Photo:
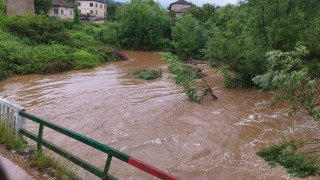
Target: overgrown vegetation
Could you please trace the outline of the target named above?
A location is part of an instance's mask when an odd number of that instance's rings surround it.
[[[21,137],[23,136],[17,136],[17,139],[15,139],[15,129],[11,127],[10,126],[10,125],[5,122],[7,121],[1,121],[1,118],[0,120],[0,143],[8,146],[13,149],[16,149],[23,152],[26,147],[27,147],[27,142]]]
[[[5,145],[8,148],[17,150],[19,154],[23,154],[24,155],[29,154],[31,158],[32,163],[31,166],[37,168],[40,172],[44,172],[49,174],[50,176],[57,177],[64,180],[71,179],[76,175],[73,172],[69,171],[68,168],[65,163],[63,163],[59,161],[52,157],[45,155],[42,153],[36,153],[36,150],[33,149],[28,145],[27,141],[25,141],[21,135],[18,135],[16,139],[15,131],[14,127],[13,127],[5,121],[0,120],[0,143]],[[66,172],[70,172],[67,175]],[[26,149],[31,149],[27,151]]]
[[[312,154],[308,154],[305,152],[299,152],[298,149],[302,146],[303,142],[299,142],[292,140],[288,142],[284,142],[261,150],[256,154],[262,157],[268,162],[271,167],[275,167],[278,165],[284,166],[286,168],[287,172],[291,174],[292,176],[297,177],[303,178],[309,176],[313,176],[319,173],[320,167],[319,155]]]
[[[307,57],[308,57],[309,53],[305,46],[300,46],[302,45],[298,44],[294,51],[287,52],[275,51],[267,53],[268,61],[268,70],[265,74],[257,76],[253,79],[255,83],[259,84],[262,90],[277,89],[275,96],[275,100],[273,103],[273,108],[277,102],[283,100],[290,101],[293,105],[292,112],[296,112],[297,110],[301,110],[305,111],[311,115],[313,115],[316,119],[320,120],[320,83],[319,74],[320,62],[316,60],[309,61]]]
[[[167,48],[170,44],[170,33],[171,21],[169,17],[165,11],[161,9],[159,4],[152,0],[131,0],[129,4],[125,4],[117,11],[116,16],[117,22],[118,24],[117,29],[118,37],[120,40],[121,47],[129,49],[140,50],[154,50]]]
[[[152,70],[140,69],[134,71],[134,72],[127,74],[130,76],[141,79],[146,80],[151,80],[156,79],[160,77],[162,77],[162,70],[161,68],[157,70]]]
[[[115,49],[108,45],[107,40],[101,41],[95,39],[92,35],[92,29],[88,25],[75,23],[72,21],[66,20],[62,21],[55,18],[48,18],[37,15],[30,15],[9,17],[3,14],[0,18],[0,80],[10,77],[17,74],[44,73],[56,73],[76,69],[83,69],[95,67],[105,62],[120,60],[115,53]],[[93,29],[95,33],[103,29],[102,25],[95,25]]]
[[[213,99],[217,99],[217,98],[210,87],[209,86],[203,78],[202,80],[203,74],[196,68],[191,68],[186,65],[178,60],[178,57],[169,53],[161,53],[161,54],[166,62],[170,63],[170,65],[168,68],[169,72],[173,74],[172,78],[175,80],[176,84],[183,87],[186,94],[191,101],[200,102],[201,102],[204,97],[208,95],[212,97]],[[201,80],[196,80],[199,79]]]

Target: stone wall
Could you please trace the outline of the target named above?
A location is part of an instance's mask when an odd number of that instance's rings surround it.
[[[30,12],[34,14],[35,10],[34,9],[34,0],[6,0],[6,6],[8,15],[12,16],[14,15],[18,15],[25,14],[25,12]]]

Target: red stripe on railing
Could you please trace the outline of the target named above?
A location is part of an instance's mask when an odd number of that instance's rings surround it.
[[[150,165],[138,160],[134,158],[130,157],[128,161],[128,165],[129,164],[146,172],[159,178],[163,180],[180,180],[182,179],[173,176],[165,172]]]

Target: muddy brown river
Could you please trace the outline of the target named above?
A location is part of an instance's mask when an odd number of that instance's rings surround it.
[[[219,99],[215,100],[206,99],[201,105],[189,101],[181,88],[176,86],[166,69],[168,64],[162,61],[160,55],[156,52],[142,52],[124,51],[133,60],[108,63],[93,69],[67,72],[62,74],[48,75],[31,75],[14,77],[0,83],[0,96],[26,108],[27,112],[43,118],[94,139],[183,179],[192,180],[199,179],[203,180],[220,179],[293,179],[286,171],[279,167],[271,169],[263,159],[254,154],[260,149],[291,138],[311,139],[319,136],[319,123],[307,116],[299,114],[291,116],[286,115],[287,109],[284,104],[273,110],[269,107],[273,96],[271,92],[260,93],[252,89],[224,89],[222,74],[214,69],[202,65],[203,72],[208,75],[205,79],[215,92]],[[103,169],[107,155],[58,133],[45,128],[43,137]],[[153,177],[118,160],[112,159],[110,174],[120,179],[153,179]],[[126,75],[138,68],[153,69],[163,68],[163,78],[150,81],[136,79]],[[26,128],[37,133],[37,125],[27,120]],[[79,174],[88,178],[87,173],[83,173],[78,167]],[[308,179],[317,179],[320,177],[312,177]]]

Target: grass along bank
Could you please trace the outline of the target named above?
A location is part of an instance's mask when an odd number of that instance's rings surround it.
[[[45,155],[44,153],[39,153],[24,140],[22,136],[19,134],[16,141],[15,136],[15,128],[11,127],[4,121],[0,121],[0,143],[4,145],[9,150],[14,150],[17,154],[22,156],[29,161],[31,169],[38,171],[42,174],[46,174],[51,177],[55,177],[55,178],[64,180],[75,179],[76,177],[73,171],[71,171],[66,163],[62,161],[58,160],[52,156]]]

